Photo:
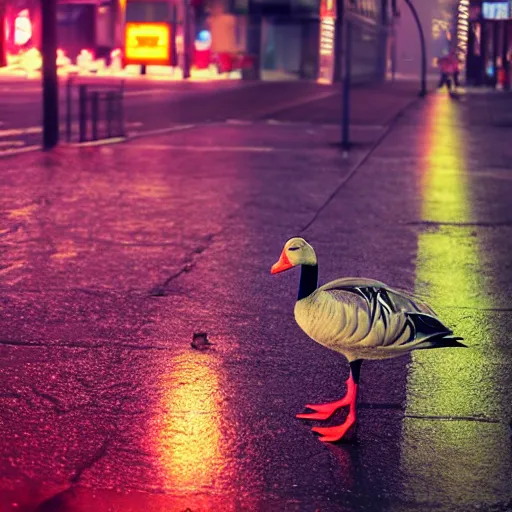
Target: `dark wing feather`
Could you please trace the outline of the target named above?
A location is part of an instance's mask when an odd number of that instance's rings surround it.
[[[326,291],[340,289],[351,291],[363,297],[369,305],[372,300],[376,298],[376,294],[380,291],[382,300],[394,311],[413,312],[422,313],[433,316],[437,316],[431,307],[418,297],[410,292],[393,288],[379,281],[365,278],[341,278],[328,283],[320,287],[319,290]]]
[[[406,314],[407,319],[403,329],[410,328],[412,334],[402,344],[415,340],[423,340],[418,348],[435,348],[453,346],[466,346],[456,340],[463,340],[463,338],[453,336],[453,331],[447,327],[437,318],[436,314],[430,306],[410,292],[394,289],[381,282],[363,278],[342,278],[323,285],[318,289],[326,292],[338,290],[342,290],[356,294],[365,301],[371,316],[370,326],[374,324],[375,318],[380,317],[386,325],[391,314],[400,312]],[[397,338],[401,338],[402,332]]]

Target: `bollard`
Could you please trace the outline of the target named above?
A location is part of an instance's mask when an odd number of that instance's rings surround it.
[[[92,135],[92,140],[98,140],[98,132],[99,110],[99,92],[95,91],[91,93],[91,113]]]
[[[123,137],[125,136],[124,107],[124,80],[121,81],[120,89],[118,95],[118,114],[119,132],[118,136]]]
[[[347,20],[345,28],[345,39],[346,43],[345,48],[345,67],[343,87],[343,106],[342,129],[342,146],[345,151],[348,151],[350,144],[350,103],[351,75],[352,41],[352,25],[351,21]]]
[[[69,144],[71,142],[72,132],[72,77],[68,77],[66,85],[66,139]]]
[[[110,138],[112,137],[112,120],[114,112],[115,92],[113,91],[108,91],[106,95],[106,115],[107,133],[107,137]]]
[[[79,142],[85,142],[87,134],[87,85],[80,85],[79,88]]]

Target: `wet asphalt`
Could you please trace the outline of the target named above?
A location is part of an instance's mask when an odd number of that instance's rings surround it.
[[[262,123],[213,123],[166,135],[95,148],[62,148],[51,154],[34,153],[2,160],[1,296],[0,389],[0,511],[112,511],[135,512],[270,511],[338,512],[512,511],[512,303],[512,183],[509,96],[476,95],[455,101],[440,93],[412,105],[390,128],[361,127],[353,132],[357,142],[346,159],[336,146],[340,132],[333,127]],[[318,252],[321,283],[341,276],[366,276],[415,291],[427,299],[445,323],[466,340],[468,349],[425,350],[397,360],[363,363],[357,428],[342,444],[321,444],[310,427],[321,423],[294,419],[306,404],[342,397],[349,367],[342,357],[310,341],[292,319],[299,276],[295,270],[273,277],[269,272],[287,238],[299,234],[307,238]],[[190,347],[193,333],[204,331],[214,345],[203,351]],[[327,423],[340,423],[342,413]]]

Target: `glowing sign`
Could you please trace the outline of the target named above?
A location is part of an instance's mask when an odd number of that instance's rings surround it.
[[[166,23],[149,23],[143,22],[139,23],[131,22],[127,22],[125,26],[125,55],[124,53],[125,64],[166,65],[171,65],[171,31],[170,26]]]
[[[501,20],[510,19],[510,7],[508,2],[490,3],[484,2],[482,6],[482,11],[484,19]]]
[[[22,10],[19,14],[15,19],[14,24],[14,44],[17,46],[22,46],[29,42],[32,36],[32,24],[29,18],[28,10]]]

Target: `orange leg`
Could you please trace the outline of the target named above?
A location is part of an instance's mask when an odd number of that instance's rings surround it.
[[[344,423],[340,425],[329,427],[313,427],[312,430],[322,436],[318,439],[323,442],[335,442],[341,440],[351,426],[355,424],[356,418],[357,384],[354,384],[354,390],[350,406],[349,413]]]
[[[326,427],[313,427],[312,431],[321,434],[320,441],[327,442],[334,442],[339,441],[356,421],[356,411],[357,393],[359,382],[360,369],[362,360],[355,360],[350,363],[350,374],[348,380],[346,381],[347,389],[345,396],[341,399],[330,403],[320,404],[319,405],[309,404],[306,407],[316,412],[299,414],[295,417],[302,419],[315,420],[325,420],[332,416],[337,410],[345,406],[349,406],[349,413],[344,423],[338,426]]]
[[[353,400],[353,395],[355,394],[357,385],[355,384],[351,374],[348,380],[346,381],[347,389],[345,396],[339,400],[323,404],[307,404],[305,407],[315,411],[314,413],[305,413],[297,414],[296,417],[300,419],[317,420],[325,420],[329,418],[340,408],[350,405]]]

